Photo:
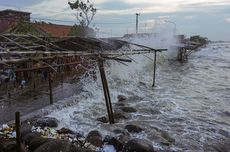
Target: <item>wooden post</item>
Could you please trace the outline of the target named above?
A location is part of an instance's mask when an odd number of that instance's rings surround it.
[[[48,70],[48,74],[49,84],[49,92],[50,100],[50,104],[53,104],[53,100],[52,89],[52,82],[51,77],[50,70]]]
[[[20,112],[16,112],[15,114],[15,118],[16,130],[16,138],[17,148],[17,152],[20,152],[21,150],[21,140],[20,125]]]
[[[156,73],[156,55],[157,55],[155,50],[154,55],[154,70],[153,79],[153,83],[152,87],[155,87],[155,83]]]
[[[156,75],[156,71],[157,57],[157,51],[155,51],[154,54],[154,62],[153,75],[153,85],[151,86],[155,87]]]
[[[113,112],[112,107],[110,95],[107,81],[104,69],[104,63],[103,59],[99,59],[98,61],[99,69],[101,77],[101,79],[103,87],[104,94],[106,103],[107,110],[110,124],[113,124],[114,122]]]

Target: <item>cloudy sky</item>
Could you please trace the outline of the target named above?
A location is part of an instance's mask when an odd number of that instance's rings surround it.
[[[174,32],[175,30],[177,34],[184,34],[188,36],[198,34],[205,36],[212,40],[230,40],[230,0],[92,0],[98,10],[93,22],[91,26],[98,29],[100,36],[120,36],[123,34],[135,32],[136,13],[140,13],[139,20],[139,32],[154,32],[163,27]],[[48,22],[63,24],[72,24],[77,23],[74,13],[68,6],[68,0],[0,0],[0,10],[7,9],[14,9],[32,12],[32,20],[44,20]]]

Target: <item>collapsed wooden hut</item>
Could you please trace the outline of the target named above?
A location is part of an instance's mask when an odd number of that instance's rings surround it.
[[[129,55],[155,53],[154,68],[154,82],[153,87],[155,84],[156,54],[156,52],[166,51],[163,49],[155,49],[141,45],[120,40],[114,39],[100,39],[92,38],[70,37],[57,38],[55,37],[39,37],[31,35],[2,34],[0,37],[0,62],[1,72],[0,76],[1,82],[0,86],[8,86],[3,90],[7,91],[9,99],[12,95],[12,88],[8,87],[10,82],[14,88],[23,88],[25,84],[31,89],[37,88],[38,78],[42,81],[49,81],[50,103],[51,105],[53,103],[52,90],[52,83],[55,75],[60,76],[63,80],[63,74],[67,72],[76,70],[77,65],[84,66],[83,71],[76,71],[80,74],[90,68],[94,65],[98,65],[103,87],[110,123],[114,123],[113,114],[110,96],[104,68],[104,60],[113,60],[121,63],[126,62],[132,62],[132,58],[126,57]]]

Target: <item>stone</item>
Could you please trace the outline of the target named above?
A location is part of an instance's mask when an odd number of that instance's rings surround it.
[[[119,103],[114,103],[115,106],[121,107],[127,105],[125,103],[117,102]]]
[[[116,129],[115,129],[112,131],[116,134],[120,134],[129,136],[129,132],[128,134],[127,130],[122,129],[118,128]]]
[[[43,118],[39,118],[36,123],[37,126],[44,127],[57,127],[58,126],[58,122],[60,122],[55,118],[49,117],[45,117]]]
[[[70,152],[97,152],[89,149],[87,149],[83,148],[78,146],[79,145],[72,145],[70,149]]]
[[[16,141],[12,141],[4,143],[4,151],[7,152],[16,152],[17,150],[17,148]]]
[[[104,117],[97,118],[97,121],[99,121],[103,123],[108,123],[108,121],[107,117],[103,116]]]
[[[38,133],[34,132],[35,133],[30,133],[26,135],[22,138],[22,140],[26,145],[30,145],[29,144],[34,138],[42,136]]]
[[[151,142],[146,140],[137,139],[133,139],[129,141],[127,141],[129,142],[125,144],[123,149],[122,152],[154,152],[153,146]]]
[[[175,138],[174,140],[166,131],[161,131],[161,136],[168,141],[168,142],[173,143],[175,142]]]
[[[224,115],[222,116],[230,117],[230,112],[226,111],[225,110],[222,114]]]
[[[39,136],[34,138],[29,142],[28,147],[29,145],[28,149],[31,151],[33,151],[43,144],[49,141],[50,139],[39,137],[41,136]]]
[[[125,144],[129,141],[131,137],[128,135],[119,135],[117,139],[123,144]]]
[[[131,113],[136,112],[138,111],[134,108],[130,107],[123,107],[120,109],[124,112]]]
[[[127,128],[128,132],[134,133],[138,133],[142,131],[143,131],[143,129],[135,125],[126,125],[125,128],[126,130]]]
[[[118,152],[122,150],[124,145],[123,144],[123,143],[114,137],[112,137],[108,142],[107,144],[109,145],[113,145],[116,150],[117,152],[118,150]]]
[[[123,95],[118,95],[117,98],[119,102],[127,100],[127,97]]]
[[[41,146],[34,150],[34,152],[70,152],[71,146],[71,145],[68,141],[62,140],[52,140],[50,141],[45,143],[41,145]]]
[[[90,132],[89,133],[86,138],[86,142],[87,141],[93,145],[97,147],[101,147],[103,145],[103,141],[102,136],[100,132],[96,130],[94,130]]]
[[[24,124],[22,125],[21,126],[21,136],[22,138],[26,135],[30,133],[31,133],[31,129],[32,127],[30,125]]]
[[[114,119],[120,120],[123,119],[128,119],[128,117],[127,117],[123,114],[120,112],[115,112],[113,113]]]
[[[60,134],[75,134],[75,132],[67,128],[63,128],[65,127],[62,128],[56,131]]]

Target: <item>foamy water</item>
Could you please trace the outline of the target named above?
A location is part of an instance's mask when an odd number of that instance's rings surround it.
[[[153,142],[154,147],[160,149],[173,149],[177,151],[203,151],[206,144],[211,143],[218,144],[218,142],[230,140],[230,70],[230,43],[211,43],[206,47],[197,52],[193,53],[189,58],[188,62],[183,64],[176,61],[168,60],[166,55],[160,56],[158,62],[156,85],[155,89],[152,87],[153,61],[141,55],[137,56],[131,56],[137,63],[133,62],[127,66],[111,61],[107,64],[106,68],[113,108],[117,110],[117,95],[124,95],[128,97],[127,105],[137,109],[137,113],[127,114],[128,119],[120,121],[113,125],[99,123],[96,119],[107,114],[104,96],[99,75],[97,81],[89,79],[84,81],[83,92],[74,96],[75,100],[79,101],[75,105],[54,111],[49,115],[56,117],[60,122],[60,127],[68,127],[86,135],[90,130],[98,129],[105,135],[109,134],[113,135],[112,130],[119,128],[123,128],[127,124],[135,124],[143,127],[144,131],[137,134],[132,134],[133,137],[147,139]],[[175,143],[169,146],[160,145],[155,139],[156,130],[162,130],[168,132],[171,137],[175,139]]]

